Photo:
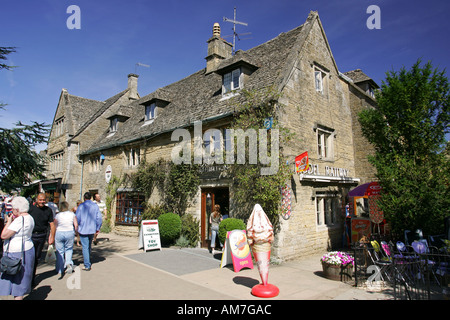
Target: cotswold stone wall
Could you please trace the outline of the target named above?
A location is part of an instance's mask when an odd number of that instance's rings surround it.
[[[306,151],[309,156],[309,163],[316,165],[321,175],[326,175],[325,167],[346,168],[349,177],[367,179],[367,150],[359,128],[354,126],[356,117],[354,113],[360,109],[362,95],[355,96],[349,89],[349,84],[340,78],[319,24],[316,20],[290,73],[290,78],[283,89],[283,97],[280,102],[284,107],[280,112],[280,117],[284,126],[295,134],[295,139],[283,148],[283,152],[288,158],[294,174],[289,184],[292,188],[292,215],[287,221],[280,217],[280,225],[273,248],[273,255],[282,261],[312,254],[324,252],[329,249],[341,247],[343,228],[345,196],[353,185],[300,181],[299,175],[295,173],[294,157]],[[332,226],[317,225],[316,192],[326,192],[335,194],[338,201],[338,214],[336,223]],[[317,129],[321,127],[333,131],[332,143],[329,147],[330,157],[323,158],[318,154],[317,147],[318,140]],[[314,71],[318,69],[325,72],[323,93],[317,92],[315,86]]]

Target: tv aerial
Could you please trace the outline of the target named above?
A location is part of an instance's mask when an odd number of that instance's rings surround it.
[[[135,75],[137,72],[137,67],[140,66],[149,68],[151,66],[146,64],[144,64],[139,62],[135,64]]]
[[[238,34],[236,31],[236,25],[239,25],[248,26],[248,24],[244,22],[237,21],[236,18],[236,7],[234,7],[234,18],[232,19],[228,19],[230,18],[223,17],[223,21],[233,23],[233,36],[232,34],[233,40],[233,54],[235,53],[236,49],[236,38],[239,40],[241,40],[239,36],[248,35],[252,34],[250,33],[244,33]],[[224,38],[228,37],[232,36],[231,35],[229,36],[225,36]],[[242,40],[249,39],[251,38],[244,38],[246,39],[242,39]]]

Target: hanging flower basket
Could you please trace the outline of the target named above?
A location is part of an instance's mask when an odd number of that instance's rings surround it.
[[[321,259],[323,272],[324,277],[331,280],[342,281],[348,281],[352,279],[353,268],[354,262],[354,258],[350,255],[344,252],[337,251],[327,252]]]

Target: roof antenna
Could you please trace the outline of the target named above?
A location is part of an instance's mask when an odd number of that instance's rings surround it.
[[[236,24],[247,26],[248,26],[248,24],[244,22],[237,21],[236,18],[236,7],[234,7],[234,19],[230,19],[225,17],[223,17],[223,21],[225,22],[229,22],[233,23],[233,54],[234,54],[236,50],[235,41],[236,36],[240,41],[239,36],[240,35],[248,35],[252,33],[244,33],[240,34],[236,33]],[[228,37],[230,36],[226,36],[224,38]]]
[[[137,67],[140,66],[149,68],[150,66],[139,62],[135,64],[135,74],[137,74]]]

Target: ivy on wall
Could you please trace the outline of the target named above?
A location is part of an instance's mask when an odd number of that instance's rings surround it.
[[[272,137],[272,130],[279,130],[278,170],[272,175],[261,175],[261,168],[268,167],[259,162],[256,164],[250,164],[248,160],[248,153],[245,164],[234,164],[229,167],[229,175],[233,181],[234,201],[236,209],[233,216],[245,220],[249,217],[255,204],[260,204],[271,221],[274,226],[277,226],[280,212],[281,196],[281,189],[291,177],[292,173],[288,164],[287,159],[283,156],[282,147],[293,138],[293,135],[288,129],[281,126],[278,117],[278,113],[282,111],[283,107],[279,102],[280,94],[273,88],[267,88],[261,91],[242,90],[237,100],[230,102],[236,104],[237,113],[232,121],[231,128],[244,130],[253,129],[258,130],[265,129],[264,122],[267,118],[272,120],[272,124],[270,129],[266,129],[268,134],[267,139],[267,149],[270,153],[270,145]],[[258,136],[258,146],[260,146],[260,137]],[[248,151],[248,146],[244,149]]]

